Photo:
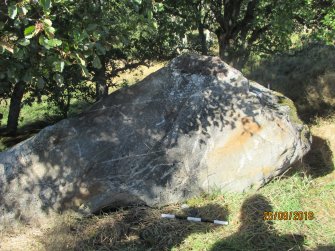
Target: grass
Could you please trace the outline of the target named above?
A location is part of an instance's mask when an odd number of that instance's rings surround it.
[[[0,250],[139,250],[207,250],[211,251],[222,250],[335,250],[335,173],[334,169],[335,161],[334,155],[335,149],[335,116],[317,119],[311,127],[313,137],[321,139],[314,144],[310,154],[285,174],[275,179],[259,190],[252,190],[246,193],[222,193],[218,190],[191,199],[185,202],[190,208],[185,210],[181,210],[181,205],[172,205],[160,209],[137,207],[85,218],[70,212],[49,219],[51,221],[34,226],[20,226],[0,232]],[[229,226],[218,226],[206,223],[194,223],[185,221],[161,219],[160,213],[173,213],[219,219],[228,220]],[[296,211],[313,212],[315,216],[315,220],[281,220],[263,221],[263,215],[264,211],[280,212],[284,211],[292,212]],[[313,162],[313,157],[318,160]]]
[[[116,90],[121,86],[126,85],[132,85],[142,80],[149,75],[163,67],[166,63],[167,62],[152,62],[150,66],[149,67],[145,66],[141,66],[134,70],[128,70],[124,72],[114,79],[114,81],[116,84],[116,88],[109,90],[112,92]]]
[[[277,178],[263,188],[257,191],[253,190],[243,194],[223,193],[216,191],[193,198],[186,202],[191,207],[185,211],[181,209],[181,205],[172,205],[159,209],[153,209],[140,207],[84,218],[74,213],[68,213],[57,218],[39,228],[24,232],[18,227],[11,234],[18,240],[25,242],[22,249],[13,242],[13,237],[3,236],[2,249],[13,250],[10,244],[14,243],[15,250],[48,250],[200,250],[315,250],[327,247],[329,251],[335,248],[335,192],[334,171],[325,176],[314,179],[300,171],[293,174]],[[286,221],[281,220],[263,221],[263,211],[313,211],[316,219],[299,221],[294,220]],[[160,219],[160,213],[174,213],[229,220],[229,226],[217,226],[206,223],[193,223],[185,221]]]
[[[335,56],[335,50],[334,46],[327,46],[315,44],[306,46],[302,48],[293,50],[289,53],[270,57],[263,60],[258,59],[247,65],[244,71],[247,77],[266,86],[270,83],[271,89],[279,92],[292,99],[297,107],[298,113],[302,120],[309,123],[313,120],[315,116],[325,116],[330,114],[335,111]]]
[[[140,207],[129,208],[85,218],[73,212],[68,212],[50,218],[48,222],[37,223],[29,226],[20,225],[0,231],[0,250],[121,250],[125,251],[156,250],[202,250],[214,251],[219,250],[325,250],[335,250],[335,113],[330,116],[320,116],[310,121],[310,127],[313,138],[312,150],[298,163],[284,174],[273,180],[263,188],[243,193],[222,193],[218,190],[191,199],[185,202],[190,208],[182,210],[180,204],[168,206],[160,209]],[[169,220],[160,218],[160,213],[174,213],[220,219],[229,221],[229,226],[218,226],[207,223],[195,223],[178,220]],[[301,211],[314,213],[316,219],[310,220],[281,220],[263,221],[263,213],[268,212],[290,212]],[[118,81],[130,84],[140,79],[141,70],[137,71],[138,76],[129,77],[125,75],[121,76]],[[280,91],[287,94],[291,88],[289,83],[286,90],[284,86]],[[143,68],[144,74],[152,72]]]
[[[33,102],[31,106],[26,105],[22,107],[19,120],[18,131],[18,135],[15,137],[0,136],[0,151],[3,151],[23,140],[32,136],[47,125],[53,124],[63,118],[59,114],[56,106],[46,102],[46,97],[42,97],[42,103]],[[135,84],[136,82],[140,81],[150,74],[165,66],[165,62],[154,62],[149,67],[145,66],[141,66],[134,70],[130,71],[129,70],[121,74],[113,80],[115,84],[109,91],[111,92],[115,91],[123,86]],[[81,112],[85,108],[89,105],[87,102],[73,98],[71,104],[68,116],[70,117]],[[0,119],[0,127],[6,125],[7,121],[9,105],[9,100],[5,100],[0,103],[0,113],[4,115],[1,121]]]
[[[32,136],[40,130],[45,127],[58,121],[63,118],[58,112],[56,107],[46,102],[46,97],[43,97],[41,103],[33,102],[31,106],[26,105],[22,107],[20,114],[17,136],[14,137],[0,136],[0,151],[6,150],[6,149],[27,138]],[[85,107],[87,106],[87,103],[81,100],[73,99],[71,103],[71,107],[69,113],[69,117],[81,111]],[[0,125],[5,126],[7,122],[9,104],[9,100],[6,102],[2,102],[0,106],[0,111],[3,115],[3,119],[0,121]]]

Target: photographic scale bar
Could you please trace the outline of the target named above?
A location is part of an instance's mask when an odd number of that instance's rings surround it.
[[[213,220],[201,218],[193,217],[182,216],[170,214],[161,214],[162,219],[163,218],[172,219],[176,219],[192,221],[197,222],[204,222],[216,224],[223,225],[228,225],[228,221],[217,220]]]

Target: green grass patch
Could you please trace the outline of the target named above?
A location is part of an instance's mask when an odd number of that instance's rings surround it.
[[[83,218],[76,214],[67,214],[61,215],[38,235],[30,238],[30,242],[31,250],[42,250],[40,246],[48,250],[175,250],[207,250],[211,251],[220,250],[331,250],[335,249],[335,222],[334,201],[335,195],[334,182],[326,182],[330,176],[334,176],[334,171],[326,176],[315,179],[299,173],[275,179],[264,187],[258,190],[252,190],[246,193],[223,193],[216,191],[209,194],[203,194],[186,201],[189,209],[182,209],[180,204],[170,206],[159,209],[136,207],[89,218]],[[217,219],[228,220],[229,226],[219,226],[207,223],[195,223],[179,220],[160,219],[160,213],[171,213]],[[305,211],[314,212],[315,220],[263,220],[264,212],[286,212]],[[6,241],[8,237],[4,236],[5,244],[10,245]],[[15,236],[20,236],[19,231]]]
[[[217,189],[211,192],[192,198],[185,202],[189,205],[189,209],[182,209],[180,204],[167,206],[161,209],[137,207],[88,218],[83,218],[77,214],[66,213],[58,216],[49,223],[34,227],[30,225],[12,229],[9,234],[4,232],[0,234],[2,248],[10,250],[128,250],[136,251],[143,250],[198,250],[204,251],[241,250],[245,251],[264,250],[335,250],[335,173],[334,169],[335,161],[334,155],[335,149],[335,116],[326,119],[322,118],[313,121],[311,129],[314,141],[311,151],[295,169],[275,179],[259,190],[251,190],[245,193],[223,193]],[[206,223],[198,223],[176,220],[169,220],[160,218],[160,213],[171,213],[226,220],[230,221],[228,226],[218,226]],[[295,211],[313,212],[316,217],[312,220],[263,220],[264,212],[297,212]],[[43,114],[44,107],[34,113],[35,118]],[[24,121],[29,121],[29,113],[27,109],[27,113],[23,113]],[[291,101],[284,100],[283,105],[292,106]]]

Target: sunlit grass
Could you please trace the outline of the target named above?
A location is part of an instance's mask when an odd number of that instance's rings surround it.
[[[196,209],[198,216],[212,218],[224,217],[227,213],[228,226],[217,226],[207,223],[192,223],[185,221],[160,219],[160,213],[185,213],[180,209],[180,205],[174,205],[159,209],[152,209],[148,208],[124,210],[90,218],[83,218],[75,214],[64,214],[38,234],[36,236],[17,230],[16,236],[23,236],[33,250],[71,250],[75,249],[86,250],[179,250],[251,250],[316,250],[320,247],[328,246],[329,248],[335,245],[335,236],[334,201],[335,195],[334,182],[321,185],[320,181],[328,177],[320,178],[316,180],[302,176],[298,173],[292,176],[275,180],[263,188],[257,191],[253,190],[243,194],[229,193],[204,194],[186,201],[192,210]],[[263,221],[263,210],[279,211],[312,211],[315,215],[315,220],[283,220]],[[3,239],[8,246],[8,236]],[[264,240],[262,236],[268,236]]]
[[[86,250],[108,249],[119,250],[202,250],[300,250],[317,250],[321,247],[327,247],[322,250],[331,250],[335,245],[335,190],[334,171],[324,176],[316,178],[307,175],[301,170],[286,176],[278,177],[262,188],[244,193],[222,193],[217,190],[192,198],[185,202],[190,207],[187,211],[183,211],[180,204],[157,209],[143,208],[124,210],[87,218],[72,213],[61,215],[51,224],[46,224],[38,235],[29,234],[24,230],[17,229],[12,236],[21,236],[28,244],[31,250],[71,250],[75,249]],[[193,223],[179,220],[167,220],[159,218],[161,213],[172,213],[189,215],[195,212],[199,217],[228,220],[229,226],[217,226],[207,223]],[[263,221],[264,210],[275,212],[290,212],[301,211],[314,213],[316,219],[310,220],[283,220]],[[11,237],[3,235],[5,242],[7,246]]]
[[[0,233],[0,237],[3,241],[1,248],[11,250],[47,250],[156,250],[206,250],[210,251],[221,250],[321,250],[335,250],[335,173],[334,169],[335,161],[335,116],[327,118],[316,118],[311,128],[313,135],[321,140],[322,145],[316,145],[316,149],[312,149],[311,154],[319,154],[317,160],[312,162],[313,166],[306,159],[285,175],[278,177],[259,190],[252,190],[245,193],[223,193],[218,190],[192,198],[185,202],[190,206],[190,211],[181,211],[181,205],[172,205],[160,209],[142,208],[136,208],[85,218],[73,213],[69,213],[57,216],[52,222],[35,227],[31,226],[13,229],[9,233]],[[193,212],[202,217],[222,219],[230,221],[228,226],[217,226],[207,223],[192,223],[185,221],[160,219],[160,213],[169,213],[188,214]],[[265,210],[275,212],[290,212],[301,211],[314,213],[316,219],[310,220],[283,220],[263,221],[263,214]],[[125,75],[120,77],[118,81],[124,81],[131,84],[137,81],[138,76],[129,76]],[[35,111],[34,117],[42,116],[45,106]],[[29,108],[26,112],[21,113],[25,121],[29,121]],[[12,245],[14,236],[16,241],[21,241],[22,245]],[[144,72],[149,75],[150,71],[144,68]],[[161,65],[151,70],[158,70]]]

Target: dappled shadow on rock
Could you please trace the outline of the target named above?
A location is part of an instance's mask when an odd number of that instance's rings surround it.
[[[304,242],[304,236],[300,235],[281,235],[274,227],[272,221],[263,221],[264,212],[272,212],[273,208],[269,202],[264,196],[256,194],[245,200],[241,208],[240,225],[238,232],[214,244],[211,251],[221,251],[225,250],[230,251],[234,250],[237,251],[242,251],[271,250],[275,251],[284,250],[302,250],[302,246]]]
[[[241,191],[251,186],[259,187],[285,169],[296,159],[300,158],[309,148],[309,142],[301,132],[302,128],[291,123],[287,109],[278,104],[276,96],[256,83],[251,83],[237,71],[231,68],[217,58],[189,56],[182,56],[171,62],[168,66],[149,76],[143,82],[128,88],[124,88],[99,101],[87,110],[76,117],[64,120],[43,130],[32,138],[6,152],[0,153],[0,208],[8,218],[32,218],[45,216],[51,212],[75,209],[87,215],[112,206],[117,207],[142,204],[153,206],[161,206],[182,201],[190,197],[216,186],[229,191]]]

